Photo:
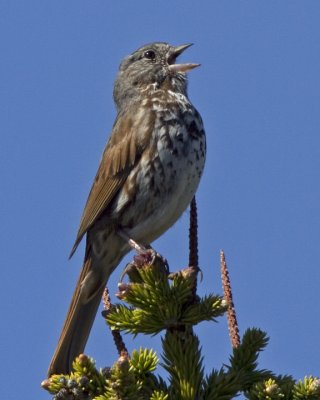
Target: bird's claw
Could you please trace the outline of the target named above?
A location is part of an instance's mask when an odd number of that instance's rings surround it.
[[[148,247],[144,251],[140,251],[133,257],[133,261],[127,264],[122,273],[120,277],[120,282],[121,284],[126,274],[131,279],[136,280],[137,278],[135,271],[147,265],[154,265],[158,262],[164,267],[167,274],[169,274],[169,268],[167,260],[160,254],[153,249],[154,248]]]

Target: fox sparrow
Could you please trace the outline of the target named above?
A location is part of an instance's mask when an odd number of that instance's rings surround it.
[[[132,243],[149,244],[161,235],[177,221],[192,199],[198,186],[204,165],[206,148],[202,119],[188,99],[186,72],[200,65],[187,63],[181,64],[175,63],[177,57],[191,45],[172,46],[166,43],[161,42],[145,45],[124,59],[120,66],[114,89],[114,99],[117,109],[117,116],[84,210],[76,240],[70,256],[73,254],[82,238],[86,233],[86,249],[83,267],[74,293],[57,347],[50,364],[48,374],[69,373],[73,359],[83,351],[95,317],[103,291],[109,277],[120,261],[128,252]]]

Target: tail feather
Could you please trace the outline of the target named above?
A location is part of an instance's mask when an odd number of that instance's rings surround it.
[[[52,358],[48,371],[48,376],[55,374],[65,374],[70,372],[73,360],[81,353],[83,352],[90,332],[97,312],[108,276],[102,277],[98,268],[92,268],[92,258],[87,255],[73,295],[72,299],[55,352]],[[89,298],[83,293],[83,283],[87,279],[90,274],[90,281],[92,279],[98,283],[95,287],[94,291]]]
[[[48,376],[55,374],[66,374],[71,371],[72,363],[77,356],[83,352],[95,318],[102,296],[105,287],[110,275],[124,256],[130,250],[130,246],[113,230],[111,229],[103,240],[103,247],[109,250],[98,257],[98,252],[94,253],[93,249],[90,243],[95,242],[99,243],[99,235],[95,236],[95,232],[91,233],[90,240],[87,240],[86,251],[83,267],[80,274],[63,327],[57,346],[48,369]]]

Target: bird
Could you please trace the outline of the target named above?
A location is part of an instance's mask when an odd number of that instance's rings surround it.
[[[72,361],[83,352],[95,318],[104,289],[111,274],[126,254],[134,247],[144,249],[165,232],[177,221],[189,205],[197,190],[204,167],[206,154],[206,142],[203,122],[199,113],[190,101],[187,92],[187,73],[201,64],[191,63],[176,63],[176,59],[192,44],[174,46],[164,42],[155,42],[140,47],[121,62],[114,86],[113,95],[117,113],[110,136],[104,151],[82,215],[78,232],[70,257],[73,255],[82,239],[86,236],[85,256],[82,269],[78,279],[57,346],[48,369],[48,376],[71,373]]]

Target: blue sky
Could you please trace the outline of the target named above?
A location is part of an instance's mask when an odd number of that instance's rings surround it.
[[[319,207],[320,135],[319,93],[320,49],[319,1],[303,1],[206,0],[200,2],[120,1],[75,0],[63,1],[32,0],[28,2],[1,0],[0,5],[0,45],[1,49],[0,80],[1,245],[2,265],[0,270],[2,315],[1,343],[2,397],[10,400],[22,395],[27,399],[45,399],[50,397],[39,388],[55,346],[82,261],[83,245],[71,260],[67,260],[78,226],[81,213],[104,146],[115,116],[112,95],[113,82],[121,59],[141,45],[153,41],[167,41],[173,44],[196,43],[182,56],[185,61],[199,62],[203,65],[190,73],[189,95],[204,118],[208,144],[207,164],[198,194],[200,258],[204,279],[199,286],[200,293],[220,292],[219,249],[225,250],[231,277],[240,330],[255,326],[267,331],[272,340],[261,358],[261,367],[299,378],[310,374],[319,375],[320,283],[319,247],[320,227]],[[227,361],[230,350],[226,321],[222,319],[219,324],[202,324],[197,330],[203,345],[207,371]],[[172,270],[186,266],[188,213],[153,246],[169,260]],[[102,366],[109,365],[117,358],[110,335],[101,317],[97,319],[86,350]],[[125,337],[130,350],[143,344],[159,350],[159,340],[140,336],[133,342]],[[110,291],[114,294],[124,261],[111,278]]]

